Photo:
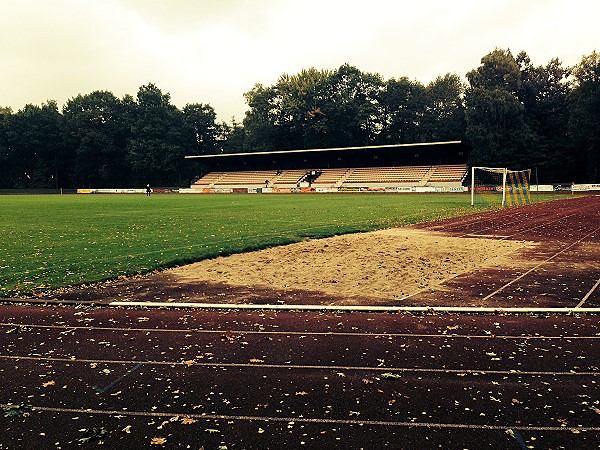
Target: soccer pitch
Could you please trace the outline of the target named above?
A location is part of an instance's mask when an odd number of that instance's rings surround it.
[[[209,258],[295,242],[306,239],[399,226],[478,212],[480,208],[469,206],[468,194],[395,194],[233,195],[172,195],[27,195],[0,196],[0,277],[0,297],[34,295],[58,287],[87,283],[141,273]]]

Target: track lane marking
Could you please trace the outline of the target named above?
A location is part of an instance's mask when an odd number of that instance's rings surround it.
[[[104,393],[108,391],[114,386],[128,376],[134,372],[138,369],[144,365],[141,363],[139,363],[127,371],[121,376],[116,379],[112,382],[107,385],[103,388],[101,388],[98,386],[92,386],[92,387],[96,392],[100,393]]]
[[[578,308],[582,307],[582,306],[592,294],[600,285],[600,277],[597,282],[595,284],[582,299],[577,305],[576,308]]]
[[[566,215],[557,217],[557,218],[544,222],[532,227],[525,226],[518,228],[510,235],[503,236],[487,235],[491,237],[496,237],[502,240],[512,238],[521,234],[527,232],[538,229],[553,223],[566,219],[575,215],[575,213]],[[471,235],[476,236],[475,231],[470,234],[464,234],[458,237],[466,237]],[[487,230],[494,227],[486,227],[482,230],[479,231],[479,232]],[[519,219],[518,223],[522,222]],[[510,225],[511,223],[507,224]]]
[[[501,292],[506,288],[510,286],[514,283],[520,280],[534,271],[538,269],[563,253],[569,250],[600,230],[600,226],[593,231],[576,241],[565,247],[556,253],[541,262],[532,268],[512,280],[488,295],[481,300],[486,301],[495,295]]]
[[[73,408],[63,408],[32,405],[33,411],[101,415],[144,417],[187,417],[197,419],[220,420],[232,420],[266,422],[276,422],[313,423],[363,426],[365,425],[416,428],[449,428],[487,430],[496,431],[518,430],[525,431],[546,431],[567,432],[580,431],[595,432],[600,431],[600,427],[590,426],[565,427],[561,426],[509,425],[470,424],[460,423],[437,423],[392,421],[360,420],[321,418],[293,417],[255,416],[241,415],[226,415],[199,413],[186,413],[160,412],[117,410],[108,410]]]
[[[536,340],[562,340],[566,339],[579,340],[591,340],[600,339],[600,334],[587,336],[573,335],[545,336],[547,335],[501,335],[497,334],[473,335],[451,333],[429,334],[395,333],[331,332],[287,331],[246,330],[226,329],[163,329],[141,328],[101,327],[68,326],[56,325],[47,325],[16,323],[0,323],[0,326],[48,329],[55,329],[69,331],[114,331],[137,332],[178,333],[223,334],[230,332],[235,335],[279,335],[302,336],[330,336],[387,338],[391,337],[414,338],[436,338],[491,339]]]
[[[583,371],[579,372],[573,371],[537,371],[470,369],[449,369],[406,367],[399,367],[323,365],[274,364],[258,363],[230,363],[208,362],[196,362],[190,363],[181,360],[175,361],[154,361],[86,359],[33,356],[0,355],[0,360],[35,361],[48,361],[72,363],[116,364],[121,365],[132,364],[153,366],[179,366],[207,368],[249,368],[298,370],[357,371],[392,372],[408,373],[412,372],[421,373],[489,375],[549,376],[600,376],[600,371]]]

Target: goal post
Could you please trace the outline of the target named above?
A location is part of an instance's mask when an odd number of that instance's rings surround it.
[[[491,206],[498,205],[502,207],[508,207],[525,205],[531,203],[530,187],[531,169],[523,170],[510,170],[506,168],[501,168],[479,167],[474,166],[471,170],[471,207],[477,203]]]

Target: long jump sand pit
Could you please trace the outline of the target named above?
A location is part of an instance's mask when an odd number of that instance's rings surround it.
[[[174,269],[168,272],[179,283],[201,282],[236,287],[254,286],[259,289],[270,289],[280,291],[318,291],[331,300],[361,303],[368,299],[376,303],[399,301],[426,289],[435,287],[446,280],[483,266],[499,264],[511,255],[530,244],[520,241],[505,241],[494,239],[470,238],[459,238],[408,228],[395,228],[375,232],[346,235],[317,240],[310,240],[290,245],[208,260]]]

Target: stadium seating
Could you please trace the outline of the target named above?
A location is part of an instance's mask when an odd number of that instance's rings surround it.
[[[332,169],[320,169],[321,173],[319,177],[312,183],[316,185],[323,186],[337,187],[345,180],[347,175],[352,172],[353,169],[345,168],[334,168]]]
[[[467,166],[463,164],[457,165],[443,165],[433,166],[434,170],[433,171],[428,178],[428,182],[462,182],[467,174]]]
[[[309,172],[313,170],[320,174],[313,180],[312,185],[316,187],[340,187],[417,186],[438,185],[460,186],[467,175],[467,164],[456,164],[454,165],[436,165],[376,167],[340,168],[314,169],[295,169],[279,171],[273,170],[240,171],[230,172],[210,172],[192,184],[192,188],[199,189],[218,187],[257,187],[288,188],[295,187],[305,176]]]
[[[304,177],[307,171],[304,169],[294,169],[292,170],[285,170],[278,176],[274,179],[272,184],[275,186],[296,186],[299,181]]]
[[[381,184],[390,183],[420,183],[424,178],[430,169],[430,166],[403,166],[399,167],[387,167],[357,168],[353,170],[351,174],[346,178],[345,183],[360,183],[358,184],[371,183]]]
[[[207,174],[194,183],[193,187],[198,187],[231,186],[241,187],[250,186],[265,186],[266,183],[269,182],[277,176],[277,172],[274,170],[259,170],[255,171],[220,172],[211,172]]]

